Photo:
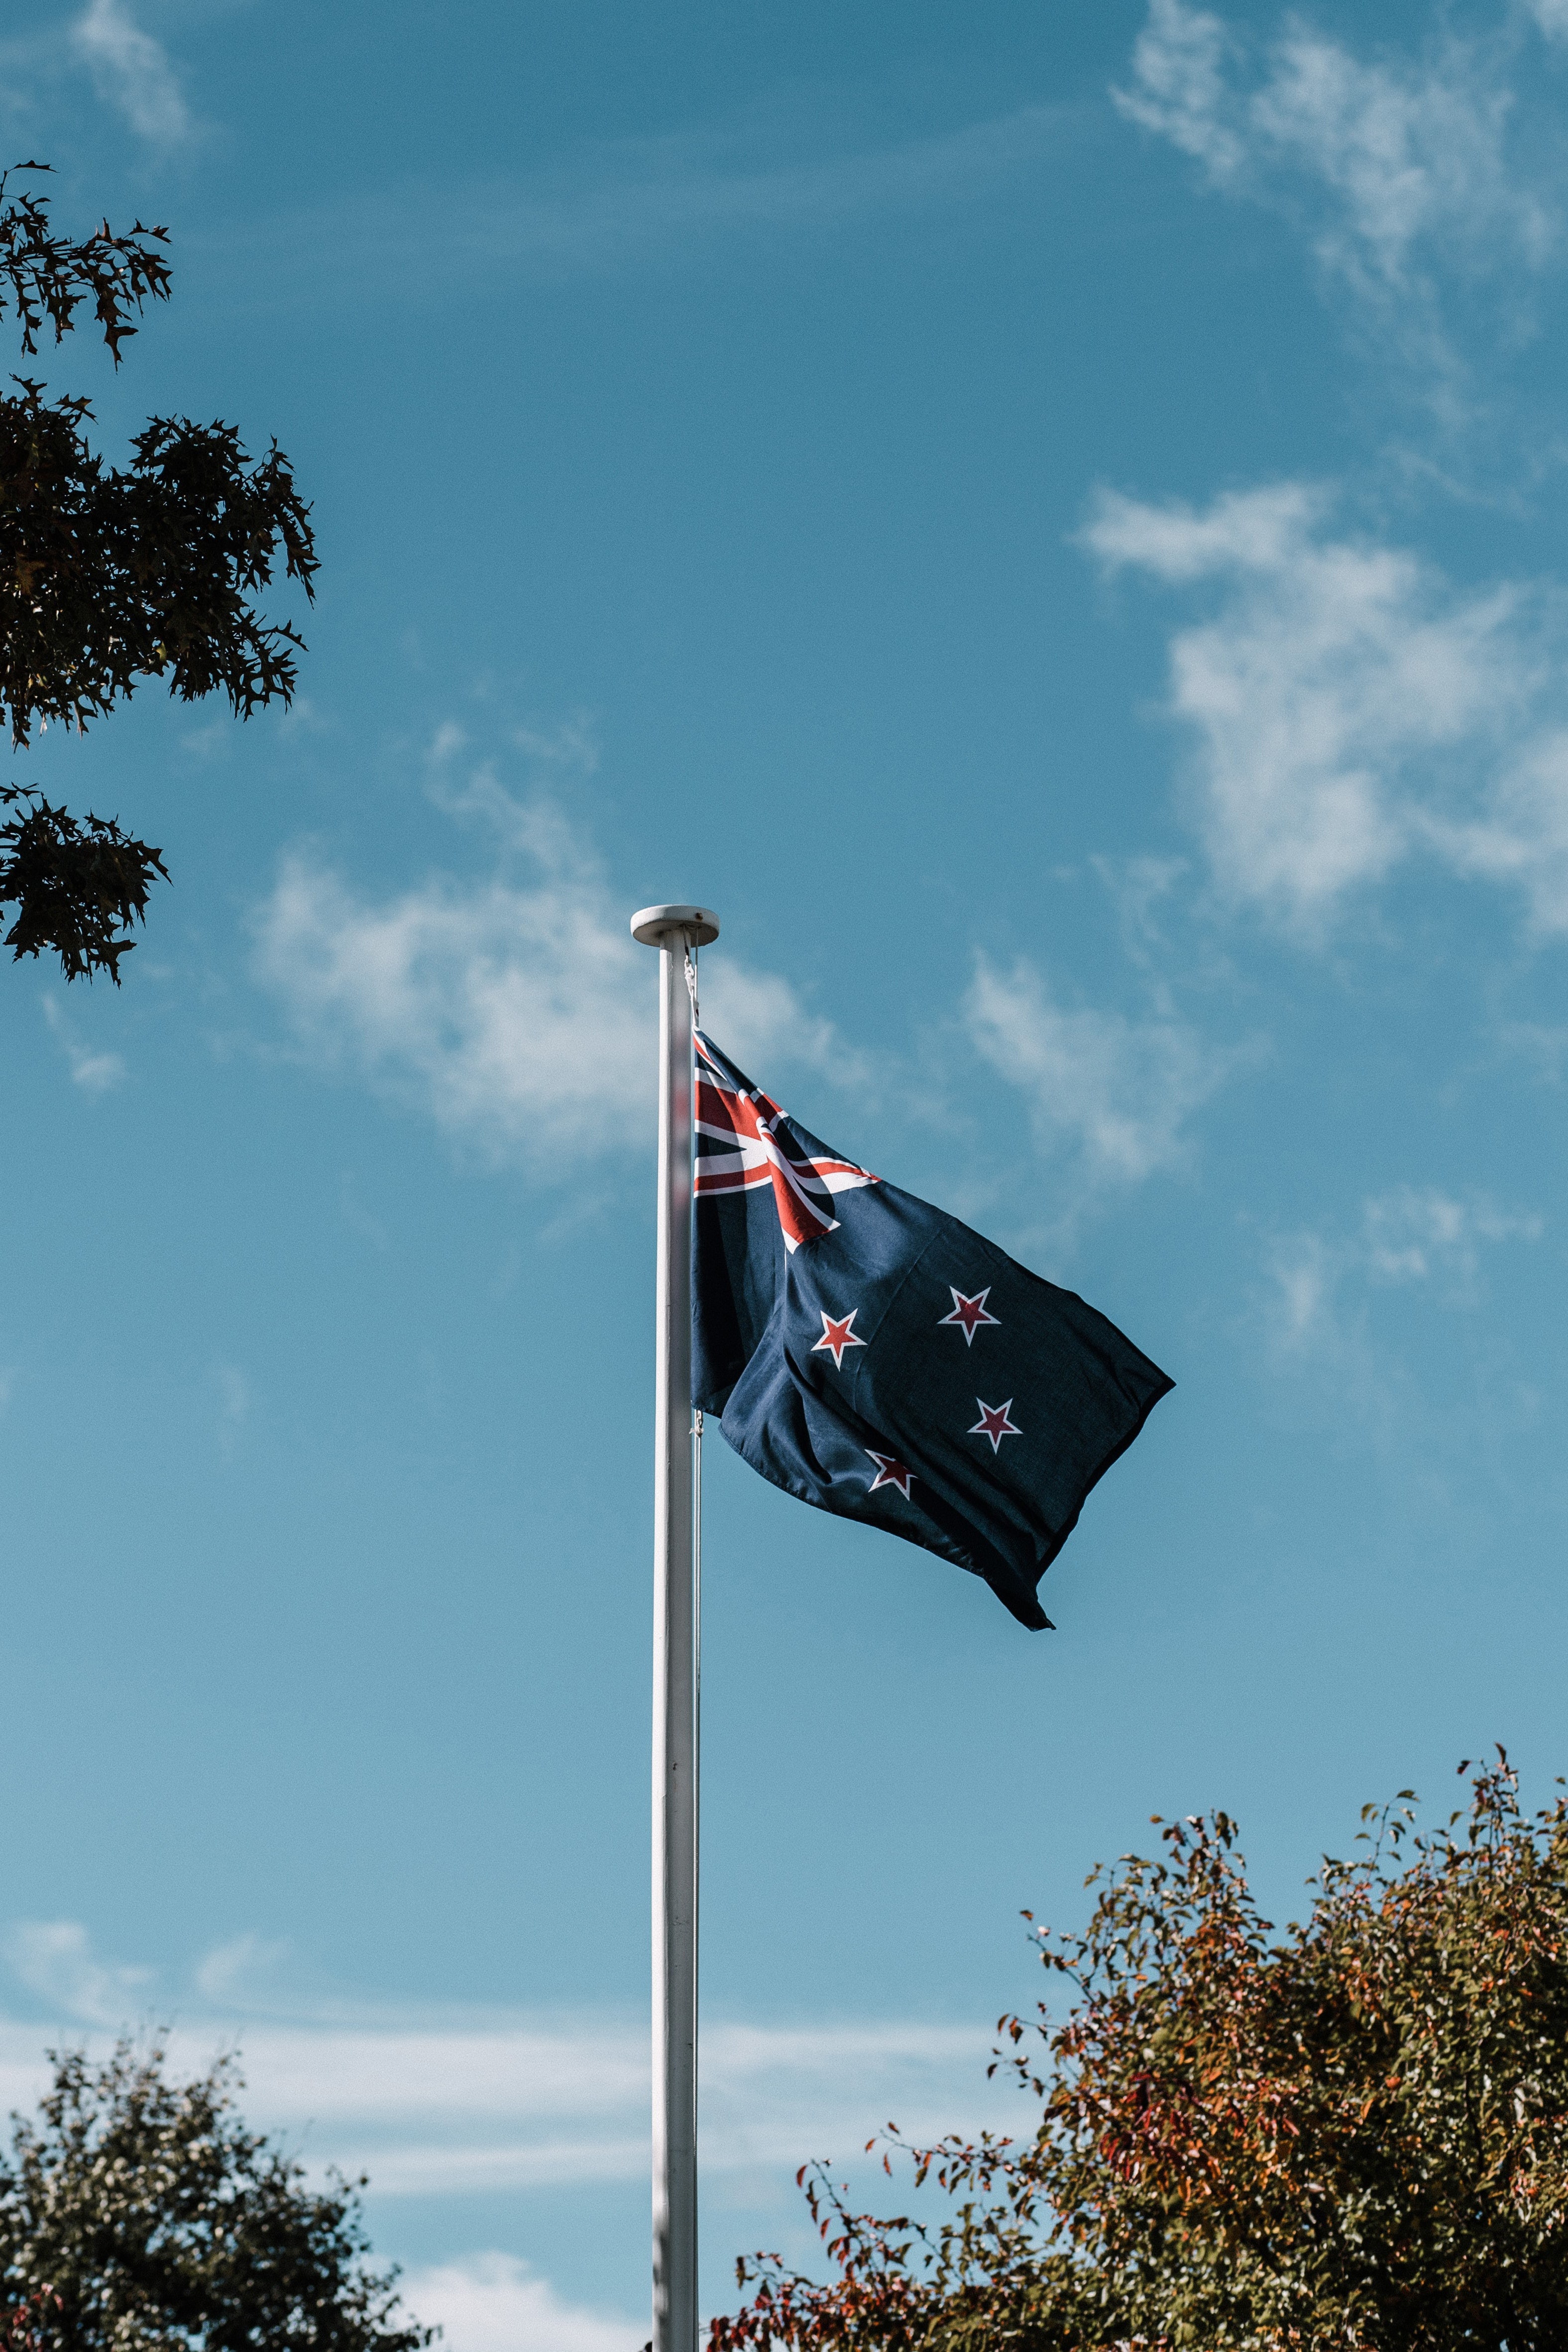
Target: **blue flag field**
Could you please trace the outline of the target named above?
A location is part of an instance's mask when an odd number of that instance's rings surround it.
[[[1037,1590],[1099,1479],[1132,1442],[1172,1381],[1093,1307],[1026,1269],[961,1222],[831,1152],[761,1091],[700,1032],[697,1041],[693,1399],[744,1461],[782,1489],[818,1507],[886,1529],[983,1578],[1020,1623],[1048,1629]]]

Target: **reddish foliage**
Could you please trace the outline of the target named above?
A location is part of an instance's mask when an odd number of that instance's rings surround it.
[[[1355,2352],[1552,2352],[1568,2341],[1568,1820],[1562,1801],[1530,1820],[1518,1810],[1515,1777],[1500,1749],[1497,1766],[1475,1772],[1470,1808],[1434,1836],[1415,1836],[1407,1792],[1370,1820],[1361,1860],[1323,1864],[1310,1918],[1278,1934],[1252,1906],[1226,1814],[1162,1825],[1163,1859],[1122,1858],[1080,1937],[1038,1936],[1044,1964],[1073,1988],[1066,2018],[1001,2019],[998,2060],[1040,2104],[1038,2128],[1026,2141],[955,2139],[910,2155],[917,2185],[931,2179],[949,2196],[931,2223],[853,2212],[818,2170],[803,2177],[834,2275],[813,2282],[767,2256],[737,2266],[751,2300],[713,2327],[713,2352],[1010,2345],[1024,2352],[1108,2352],[1121,2345],[1229,2349],[1333,2345]]]

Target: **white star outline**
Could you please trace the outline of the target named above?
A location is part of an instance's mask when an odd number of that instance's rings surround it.
[[[976,1402],[982,1418],[965,1433],[987,1436],[992,1444],[994,1454],[999,1454],[1001,1442],[1006,1436],[1025,1433],[1009,1421],[1012,1398],[1000,1406],[990,1406],[977,1397]]]
[[[915,1475],[899,1457],[865,1448],[868,1456],[877,1465],[877,1475],[870,1484],[868,1492],[873,1494],[885,1484],[898,1487],[906,1499],[911,1499],[910,1490]]]
[[[955,1286],[948,1285],[953,1303],[953,1312],[938,1319],[938,1328],[956,1326],[962,1329],[968,1347],[972,1347],[976,1329],[984,1325],[1000,1328],[1001,1319],[985,1310],[990,1292],[990,1285],[973,1297],[963,1295]]]
[[[818,1309],[824,1328],[823,1335],[813,1346],[810,1352],[831,1351],[837,1370],[841,1369],[844,1352],[850,1349],[866,1347],[868,1343],[854,1333],[851,1327],[859,1310],[856,1307],[844,1318],[833,1318],[824,1310]]]

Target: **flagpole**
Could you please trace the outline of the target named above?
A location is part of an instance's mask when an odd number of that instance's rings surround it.
[[[697,2352],[697,2017],[698,1969],[697,1604],[695,1586],[695,1477],[691,1384],[692,1075],[693,1003],[687,978],[687,954],[718,937],[719,920],[709,910],[686,904],[642,908],[630,921],[634,938],[660,950],[660,1014],[656,1357],[653,1735],[652,1740],[653,2352]]]

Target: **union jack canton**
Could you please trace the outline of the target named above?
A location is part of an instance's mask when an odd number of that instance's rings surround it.
[[[839,1228],[832,1211],[836,1194],[879,1181],[870,1172],[820,1150],[806,1150],[780,1106],[743,1076],[700,1031],[696,1038],[696,1088],[694,1112],[696,1151],[694,1187],[698,1198],[721,1196],[770,1185],[786,1253]]]

